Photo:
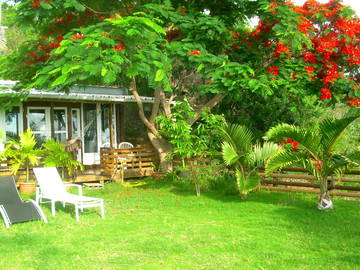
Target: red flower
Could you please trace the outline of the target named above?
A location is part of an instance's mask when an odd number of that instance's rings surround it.
[[[314,77],[314,75],[315,71],[314,66],[305,66],[306,73],[308,74],[310,78]]]
[[[116,46],[115,45],[114,50],[118,51],[122,51],[123,50],[125,46],[124,42],[120,42],[119,45]]]
[[[276,46],[274,53],[275,58],[276,57],[279,57],[280,55],[280,53],[285,53],[290,52],[290,49],[283,44],[282,43],[278,43]]]
[[[307,34],[309,29],[312,29],[313,27],[313,26],[310,21],[304,18],[300,18],[300,19],[302,22],[297,25],[300,32],[305,33],[303,34]]]
[[[275,2],[271,2],[269,5],[269,8],[272,10],[270,11],[273,15],[274,14],[276,13],[276,9],[277,5]]]
[[[332,94],[330,90],[326,87],[322,88],[320,91],[321,93],[320,100],[330,99],[332,98]]]
[[[314,64],[317,63],[316,57],[315,56],[312,52],[308,51],[304,53],[304,58],[305,62],[312,63]]]
[[[65,39],[64,38],[62,35],[58,35],[60,36],[55,37],[55,40],[58,42],[60,42]]]
[[[268,69],[268,73],[271,74],[275,75],[273,76],[278,76],[279,71],[279,67],[275,66],[270,66]]]
[[[202,53],[199,49],[194,51],[190,50],[189,53],[191,56],[198,55],[202,55]]]
[[[31,7],[41,7],[40,0],[34,0],[32,3]]]
[[[234,38],[235,39],[239,37],[241,35],[239,33],[235,32],[232,34],[233,39]]]
[[[181,14],[186,14],[186,10],[184,9],[183,9],[179,11]]]
[[[49,45],[50,48],[55,49],[59,47],[60,45],[60,43],[58,42],[50,42]]]
[[[85,37],[83,34],[77,33],[72,36],[72,40],[84,39]]]
[[[32,52],[28,53],[28,56],[34,58],[38,57],[37,56],[37,53],[35,52]]]
[[[289,138],[285,140],[285,144],[291,144],[293,148],[294,151],[298,151],[298,144],[299,146],[298,142],[290,138]]]
[[[348,106],[359,107],[360,105],[360,98],[356,97],[357,98],[348,98],[349,102],[347,104]]]

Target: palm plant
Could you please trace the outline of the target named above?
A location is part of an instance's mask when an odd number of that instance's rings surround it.
[[[227,124],[221,131],[224,141],[222,145],[222,154],[225,164],[233,168],[234,169],[238,190],[242,198],[246,199],[249,192],[257,188],[260,182],[260,178],[257,172],[257,167],[264,164],[265,160],[276,153],[279,149],[278,145],[271,142],[266,142],[262,145],[254,142],[254,137],[251,131],[247,127],[240,125],[235,124],[228,126]]]
[[[358,159],[359,151],[350,155],[345,155],[333,152],[336,144],[344,131],[353,121],[357,119],[360,115],[339,119],[325,119],[315,126],[307,129],[287,124],[280,124],[270,129],[266,134],[265,139],[270,139],[279,141],[285,138],[289,138],[298,142],[299,146],[301,150],[295,151],[284,148],[268,160],[266,164],[266,173],[268,174],[284,166],[299,166],[308,170],[316,179],[320,184],[320,195],[318,203],[318,208],[322,210],[332,208],[332,202],[328,190],[328,177],[335,174],[340,177],[343,171],[354,164],[354,160]]]
[[[57,167],[62,167],[62,177],[64,180],[65,174],[65,169],[67,170],[69,175],[73,175],[74,171],[79,167],[82,171],[84,167],[78,160],[74,160],[71,154],[65,150],[65,144],[58,142],[53,139],[47,139],[42,145],[44,149],[44,157],[45,155],[44,162],[45,166],[52,167],[52,166]]]
[[[32,133],[31,129],[27,129],[27,131],[20,134],[19,137],[19,141],[14,140],[10,140],[6,146],[3,153],[1,154],[1,158],[6,158],[9,162],[12,173],[15,175],[17,174],[20,168],[24,166],[26,170],[26,182],[29,182],[30,166],[34,166],[38,164],[40,160],[41,152],[39,149],[36,149],[36,141],[34,136]]]

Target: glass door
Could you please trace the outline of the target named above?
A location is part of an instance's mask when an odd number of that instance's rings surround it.
[[[54,108],[53,112],[54,114],[54,132],[55,140],[60,142],[64,141],[68,139],[67,124],[67,112],[66,108]]]
[[[84,155],[83,158],[83,162],[85,165],[96,164],[100,158],[98,146],[98,125],[97,108],[97,104],[89,104],[85,103],[87,104],[83,104],[83,151]]]
[[[81,138],[80,125],[80,109],[73,109],[71,110],[71,114],[72,120],[71,118],[72,130],[72,134],[71,138]]]

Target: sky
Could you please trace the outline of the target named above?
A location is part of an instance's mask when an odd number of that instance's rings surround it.
[[[352,9],[356,11],[358,17],[360,17],[360,0],[344,0],[342,1],[344,5],[349,5]],[[292,0],[293,3],[297,5],[302,5],[304,4],[305,0]],[[318,2],[325,3],[330,2],[327,0],[317,0]]]

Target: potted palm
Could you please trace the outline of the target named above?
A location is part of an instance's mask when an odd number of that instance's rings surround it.
[[[41,153],[40,149],[36,149],[36,141],[31,129],[27,129],[27,131],[20,134],[19,137],[19,141],[14,140],[10,140],[7,144],[5,148],[3,153],[1,154],[1,158],[6,158],[8,161],[13,175],[17,175],[21,168],[25,168],[26,172],[25,182],[20,182],[19,184],[20,192],[25,193],[30,193],[34,192],[35,188],[35,182],[30,180],[30,167],[38,165],[40,160]]]
[[[305,168],[314,176],[320,185],[320,193],[317,207],[321,210],[332,209],[333,204],[328,191],[328,180],[329,176],[336,174],[340,177],[343,171],[351,166],[358,164],[354,162],[359,160],[359,151],[346,155],[334,152],[335,146],[344,131],[353,121],[357,119],[360,115],[340,119],[326,119],[322,121],[317,125],[311,128],[302,128],[287,124],[280,124],[270,129],[264,138],[278,141],[288,137],[299,145],[299,150],[296,151],[284,148],[268,160],[266,164],[266,173],[268,174],[284,166],[296,166]]]
[[[262,145],[255,143],[253,134],[247,127],[240,125],[235,124],[231,125],[225,125],[221,130],[224,141],[222,145],[222,156],[226,165],[234,169],[238,191],[242,199],[246,199],[249,192],[257,188],[260,183],[260,178],[257,172],[258,166],[263,165],[265,160],[274,154],[279,150],[279,146],[277,144],[270,142],[266,142]]]
[[[61,168],[62,178],[64,181],[65,177],[65,173],[67,169],[67,175],[72,176],[77,169],[83,170],[84,168],[83,164],[74,159],[70,152],[66,152],[64,143],[58,142],[53,139],[47,139],[42,145],[44,153],[44,165],[48,167],[57,167]]]

